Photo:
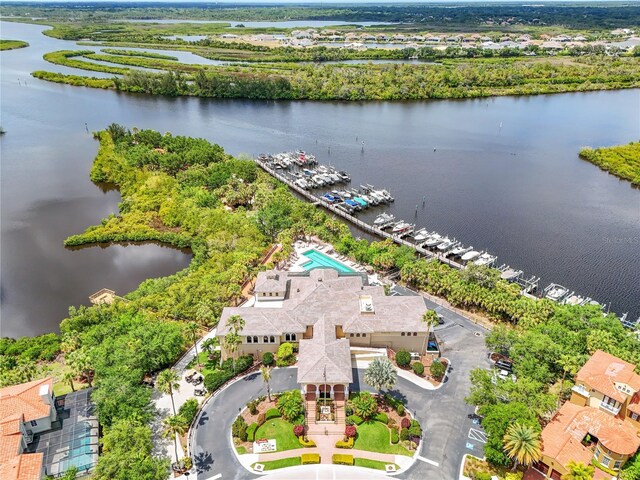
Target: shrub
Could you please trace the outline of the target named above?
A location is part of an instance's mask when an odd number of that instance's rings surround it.
[[[232,437],[238,438],[242,441],[247,441],[247,425],[245,421],[242,416],[237,417],[232,426]]]
[[[391,429],[391,443],[393,444],[397,444],[399,440],[399,436],[397,428],[395,428],[395,427]]]
[[[335,464],[344,465],[348,465],[352,466],[354,463],[354,459],[353,455],[339,454],[334,454],[332,457],[332,463]]]
[[[336,442],[335,447],[338,448],[345,449],[349,449],[353,448],[355,439],[352,437],[345,440],[340,440]]]
[[[348,402],[345,408],[345,412],[347,417],[353,415],[353,408],[351,404],[349,403]]]
[[[316,443],[312,440],[310,440],[302,435],[298,437],[299,443],[304,447],[308,448],[312,447],[316,447]]]
[[[377,402],[373,395],[368,392],[360,392],[358,395],[354,396],[351,402],[353,408],[356,415],[365,419],[371,418],[376,412],[378,407]]]
[[[293,432],[295,436],[299,437],[303,435],[304,435],[305,429],[304,425],[295,425],[293,428]]]
[[[213,372],[206,375],[203,382],[205,387],[208,392],[213,392],[225,383],[232,376],[229,372],[222,370],[217,370]]]
[[[295,356],[293,352],[293,344],[286,342],[279,346],[278,351],[276,357],[276,365],[282,367],[292,365],[295,361]]]
[[[444,364],[441,361],[437,360],[432,363],[430,367],[430,371],[431,375],[435,378],[440,378],[444,375],[446,368]]]
[[[475,472],[473,475],[474,480],[491,480],[492,477],[490,473],[479,471],[480,472]]]
[[[356,415],[351,415],[348,419],[356,425],[361,425],[363,422],[364,421],[360,416]]]
[[[404,416],[405,414],[405,408],[403,404],[401,402],[396,408],[396,412],[397,412],[399,416]]]
[[[281,417],[281,415],[280,411],[276,408],[271,408],[265,412],[265,421],[271,420],[272,419]]]
[[[409,352],[405,350],[400,350],[402,351],[397,352],[395,359],[398,366],[402,367],[406,367],[410,364],[411,360],[411,356]]]
[[[402,428],[406,428],[408,429],[411,425],[411,420],[408,418],[403,418],[401,421],[401,426]]]
[[[277,400],[277,407],[283,418],[292,422],[302,416],[304,412],[303,402],[301,392],[297,389],[285,392],[280,395]]]
[[[258,413],[258,409],[257,406],[259,402],[257,400],[253,400],[249,402],[246,405],[252,415],[256,415]]]
[[[397,423],[395,419],[389,416],[387,424],[390,427],[394,427]]]
[[[246,429],[247,436],[247,440],[251,442],[255,441],[255,433],[259,426],[258,423],[254,422]]]
[[[180,406],[178,414],[183,418],[187,426],[191,424],[197,412],[198,408],[198,401],[195,399],[189,399],[181,406]]]
[[[302,454],[301,457],[301,464],[305,465],[312,464],[319,464],[320,462],[320,455],[318,454]]]
[[[412,420],[409,429],[409,433],[411,437],[421,437],[422,433],[422,430],[420,425],[418,421],[416,420]]]
[[[265,366],[269,366],[273,365],[274,361],[274,356],[272,352],[265,352],[263,355],[262,361]]]
[[[523,472],[510,472],[506,474],[505,479],[506,480],[522,480],[523,478]]]
[[[400,432],[400,439],[404,441],[408,440],[410,436],[408,428],[402,428]]]
[[[264,413],[260,413],[257,418],[258,427],[264,424],[266,420],[265,415]]]
[[[253,364],[253,357],[252,357],[248,355],[246,356],[242,356],[237,359],[236,362],[235,370],[236,374],[241,373],[245,371],[250,368]]]
[[[387,425],[389,420],[388,415],[382,412],[378,412],[373,418],[373,419],[386,425]]]
[[[356,436],[357,431],[355,426],[346,426],[345,429],[345,436],[348,438],[355,438]]]
[[[352,426],[356,424],[354,422],[351,418],[347,417],[345,420],[345,424],[348,426]]]
[[[420,362],[414,362],[412,365],[413,372],[417,375],[422,376],[424,373],[424,365]]]

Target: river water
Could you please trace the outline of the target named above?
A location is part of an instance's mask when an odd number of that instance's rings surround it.
[[[2,22],[2,37],[26,40],[32,47],[1,53],[2,126],[7,132],[0,141],[1,154],[2,246],[1,270],[2,336],[17,336],[54,331],[70,305],[86,304],[88,295],[105,286],[124,295],[145,278],[170,274],[188,265],[189,256],[175,250],[152,245],[65,250],[61,242],[69,235],[80,232],[118,208],[118,192],[104,192],[89,181],[88,174],[97,146],[89,132],[114,123],[207,138],[233,154],[271,152],[300,148],[316,153],[322,163],[331,163],[352,173],[354,187],[365,182],[390,189],[397,200],[389,209],[393,214],[497,255],[499,263],[506,263],[542,278],[542,287],[554,281],[611,306],[611,310],[637,318],[640,312],[640,191],[576,157],[583,145],[611,145],[640,139],[640,90],[631,90],[457,101],[353,103],[331,102],[265,102],[155,97],[60,85],[29,78],[29,72],[38,69],[83,73],[43,62],[44,52],[66,48],[87,48],[42,36],[43,27]],[[362,219],[372,219],[380,210],[363,215]]]

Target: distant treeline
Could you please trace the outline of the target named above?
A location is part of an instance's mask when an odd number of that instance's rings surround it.
[[[640,87],[640,57],[613,58],[609,57],[592,57],[578,58],[569,63],[554,61],[513,61],[509,59],[496,59],[450,60],[445,64],[423,65],[401,64],[328,65],[267,64],[258,66],[223,66],[197,70],[193,73],[173,72],[168,64],[176,63],[163,60],[122,57],[128,61],[137,60],[154,63],[156,67],[171,70],[166,73],[155,73],[133,70],[121,72],[118,68],[92,64],[97,71],[102,67],[113,73],[124,73],[122,77],[112,79],[114,88],[124,91],[172,96],[186,95],[219,98],[341,100],[417,100],[437,98],[468,98],[501,95],[521,95]],[[89,63],[66,57],[74,52],[53,52],[61,64],[80,68]],[[64,83],[66,76],[52,73],[50,79]],[[88,58],[110,59],[114,56],[100,56],[82,52]],[[75,75],[69,83],[77,84],[78,80]],[[93,78],[85,86],[93,86]]]
[[[609,147],[595,148],[584,148],[579,152],[580,157],[621,178],[630,181],[635,187],[640,187],[640,142],[631,142],[630,144]]]
[[[239,21],[329,20],[415,23],[438,27],[466,27],[480,25],[500,26],[504,24],[541,25],[554,25],[580,29],[596,29],[640,26],[640,7],[637,2],[629,1],[623,3],[609,4],[605,3],[572,5],[564,4],[542,5],[520,4],[504,5],[488,4],[484,5],[468,4],[463,8],[452,8],[446,5],[412,5],[312,6],[249,6],[224,4],[208,5],[204,8],[198,3],[186,4],[154,3],[147,4],[104,2],[99,4],[47,2],[35,5],[31,3],[4,3],[0,9],[0,14],[67,21],[71,18],[75,21],[100,21],[118,19],[167,19]]]

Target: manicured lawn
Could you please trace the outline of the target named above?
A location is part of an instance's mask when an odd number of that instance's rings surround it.
[[[394,445],[390,443],[390,431],[386,425],[376,421],[371,421],[362,424],[357,427],[357,437],[354,446],[355,449],[365,450],[374,452],[405,455],[412,456],[413,452],[411,452],[399,444]]]
[[[255,437],[256,439],[275,439],[277,451],[281,451],[301,448],[298,438],[293,433],[293,425],[281,418],[277,418],[265,422],[264,424],[257,429]]]
[[[301,457],[297,456],[299,457],[294,457],[277,460],[272,461],[258,462],[264,465],[264,471],[288,467],[301,465]],[[253,464],[252,467],[253,468],[255,464]]]
[[[246,454],[247,452],[246,448],[242,445],[238,446],[236,448],[237,453],[240,455]]]
[[[387,463],[380,461],[361,458],[355,458],[355,466],[369,468],[386,471],[386,467]],[[399,469],[398,465],[395,465],[397,470]]]

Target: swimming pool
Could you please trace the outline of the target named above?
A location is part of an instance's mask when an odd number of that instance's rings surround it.
[[[343,273],[350,273],[355,271],[346,265],[314,249],[312,249],[302,254],[310,260],[300,266],[307,271],[317,268],[332,268]]]

